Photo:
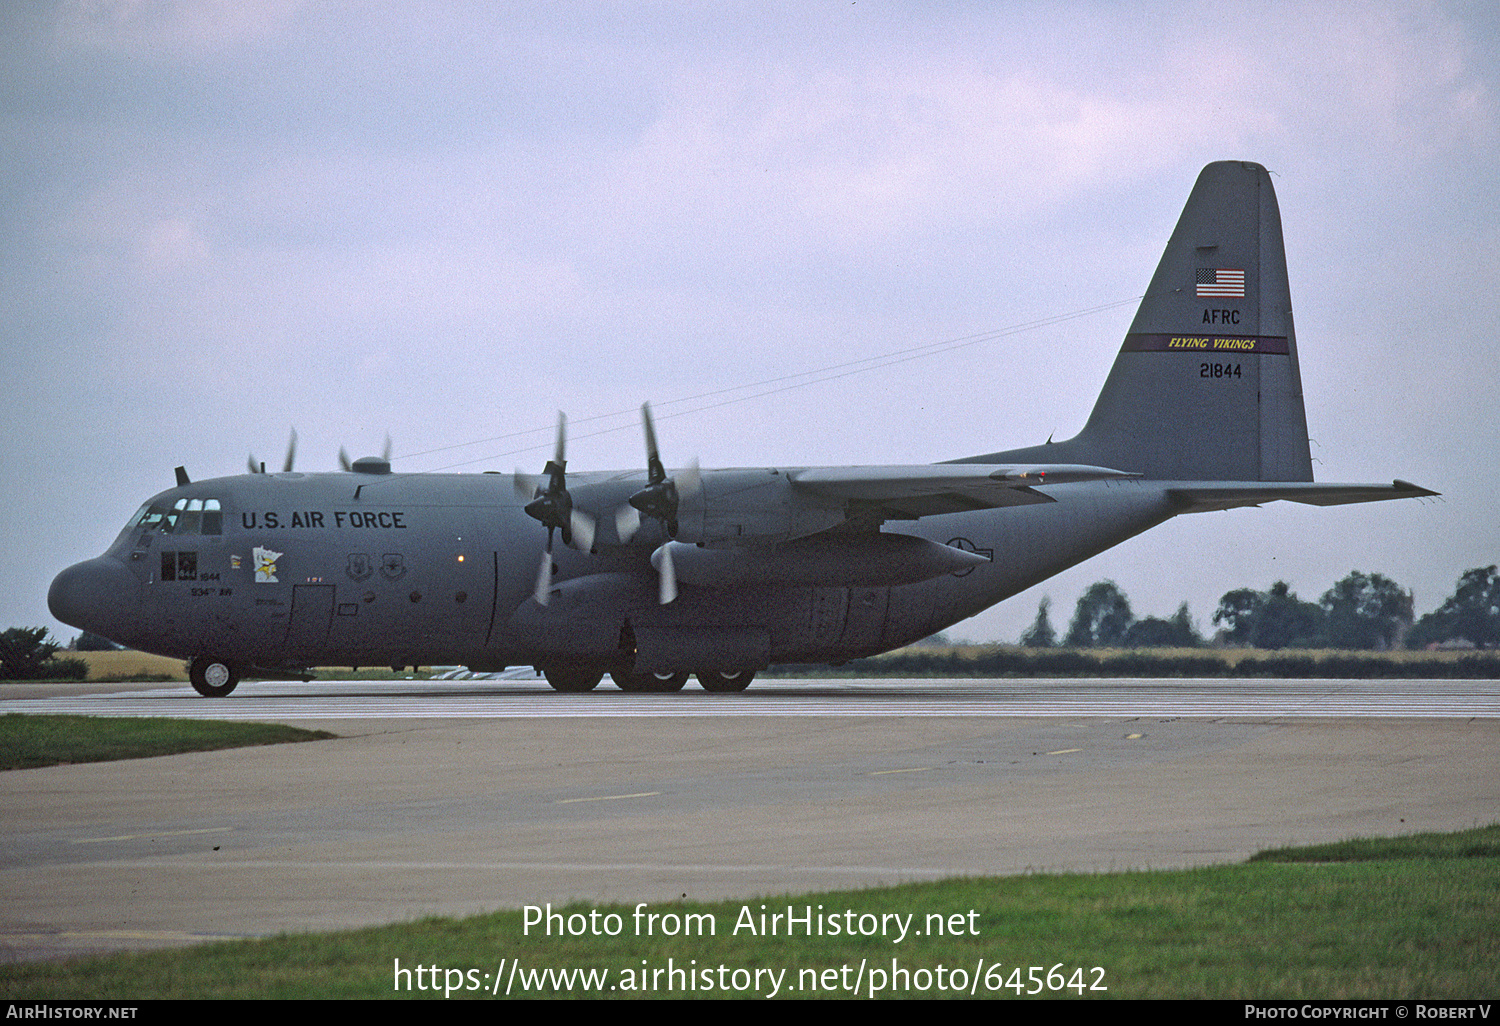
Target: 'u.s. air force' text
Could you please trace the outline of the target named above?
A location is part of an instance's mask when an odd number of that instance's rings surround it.
[[[405,520],[408,514],[404,511],[381,510],[377,511],[294,511],[289,514],[281,511],[241,512],[241,527],[246,530],[311,529],[325,528],[404,529],[408,526]]]

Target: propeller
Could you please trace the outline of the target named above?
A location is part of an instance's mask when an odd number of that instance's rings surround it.
[[[560,533],[564,543],[588,552],[593,546],[595,522],[586,514],[574,509],[572,497],[566,488],[565,459],[566,417],[560,411],[554,457],[546,465],[543,472],[547,479],[546,487],[536,484],[535,479],[518,471],[514,479],[518,497],[525,499],[528,491],[532,492],[531,499],[524,507],[526,513],[548,528],[547,540],[536,585],[535,596],[538,604],[547,605],[550,590],[554,533]]]
[[[701,474],[695,460],[669,479],[660,457],[649,403],[644,403],[641,408],[647,451],[648,484],[628,498],[628,503],[616,511],[616,529],[622,543],[628,543],[640,527],[642,515],[661,521],[670,538],[676,538],[679,528],[678,512],[682,498],[695,496],[701,489]]]
[[[297,434],[294,427],[290,433],[289,441],[286,454],[282,468],[283,472],[289,472],[293,469],[295,458],[297,439]],[[251,474],[265,473],[265,467],[264,462],[256,460],[252,452],[248,458],[248,469]]]
[[[659,603],[663,605],[669,604],[677,598],[677,590],[675,568],[671,553],[672,542],[662,544],[653,554],[650,561],[659,574]]]
[[[353,464],[345,448],[341,445],[338,456],[340,467],[346,472],[352,471]],[[385,438],[381,457],[388,465],[391,459],[392,442],[388,433]]]

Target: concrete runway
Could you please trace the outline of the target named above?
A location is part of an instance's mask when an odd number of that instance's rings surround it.
[[[200,700],[184,685],[6,686],[0,711],[207,716],[289,722],[338,732],[340,740],[0,773],[0,957],[17,958],[354,926],[531,904],[744,897],[980,874],[1177,867],[1239,860],[1266,846],[1479,825],[1500,820],[1500,682],[1364,681],[759,681],[744,695],[556,695],[541,685],[513,681],[247,684],[225,701]]]

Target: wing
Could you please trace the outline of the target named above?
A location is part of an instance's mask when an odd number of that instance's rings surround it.
[[[808,468],[788,475],[795,490],[820,497],[845,500],[853,511],[872,513],[884,519],[914,519],[932,515],[1057,501],[1051,496],[1035,489],[1043,485],[1132,478],[1140,475],[1113,469],[1079,465],[1019,465],[943,464],[935,465]]]
[[[1322,506],[1403,498],[1430,497],[1440,493],[1397,479],[1389,485],[1369,484],[1326,484],[1311,482],[1238,482],[1208,483],[1169,488],[1168,493],[1185,507],[1184,512],[1200,512],[1258,505],[1264,502],[1284,500]]]

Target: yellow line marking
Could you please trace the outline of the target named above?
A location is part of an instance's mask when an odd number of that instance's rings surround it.
[[[919,767],[913,768],[896,769],[880,771],[872,771],[867,775],[884,775],[893,774],[922,772],[930,770],[933,767]]]
[[[1051,755],[1059,755],[1079,752],[1083,749],[1077,748],[1071,748],[1069,749],[1065,749],[1048,752],[1044,754]]]
[[[107,837],[75,839],[72,843],[99,843],[129,840],[147,837],[153,838],[162,837],[197,835],[232,831],[233,827],[222,827],[145,833]]]
[[[644,797],[661,795],[661,792],[643,792],[637,793],[578,798],[558,800],[553,804],[565,804],[598,801],[605,801]]]

